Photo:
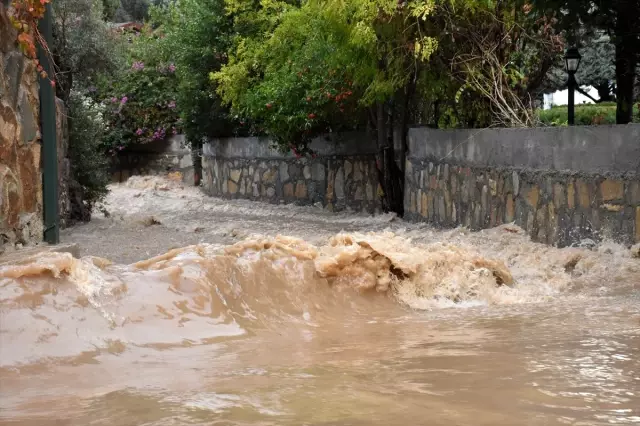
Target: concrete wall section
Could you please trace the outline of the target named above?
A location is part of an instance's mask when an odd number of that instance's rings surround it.
[[[321,205],[331,211],[337,211],[345,209],[373,212],[379,208],[377,174],[375,154],[366,150],[366,144],[351,135],[350,138],[325,146],[316,158],[298,158],[280,153],[272,149],[268,140],[255,138],[234,138],[223,140],[216,140],[203,146],[203,187],[210,195],[228,198],[242,198],[273,203],[294,203],[302,205]]]
[[[491,167],[513,167],[523,169],[564,171],[591,173],[640,174],[640,124],[626,126],[592,126],[558,127],[526,129],[483,129],[449,130],[442,131],[423,128],[417,128],[409,130],[409,150],[413,158],[427,159],[455,164]]]
[[[286,159],[296,158],[291,154],[284,154],[275,149],[268,139],[253,137],[213,139],[203,147],[203,155],[227,158],[238,158]],[[376,144],[368,142],[370,138],[365,133],[354,132],[316,138],[310,143],[310,147],[319,157],[334,156],[365,155],[376,155]]]
[[[460,226],[482,229],[513,222],[525,229],[534,240],[562,246],[570,245],[587,238],[597,241],[606,238],[628,244],[640,242],[640,125],[541,129],[520,129],[444,131],[417,129],[410,130],[410,149],[406,165],[405,209],[407,218],[449,227]]]

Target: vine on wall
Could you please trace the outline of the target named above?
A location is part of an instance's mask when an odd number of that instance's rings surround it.
[[[37,57],[36,45],[38,44],[44,48],[47,57],[51,59],[51,53],[44,39],[38,30],[38,21],[44,16],[46,5],[52,0],[14,0],[11,7],[10,14],[10,19],[13,26],[17,31],[17,42],[24,55],[35,63],[38,72],[43,79],[49,79],[52,86],[55,86],[55,80],[50,77],[44,69]]]

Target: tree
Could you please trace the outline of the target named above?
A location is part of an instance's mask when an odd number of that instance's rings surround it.
[[[408,113],[407,105],[415,86],[419,64],[426,62],[436,46],[434,38],[419,33],[424,21],[434,8],[435,1],[400,3],[396,0],[360,0],[356,1],[330,0],[313,0],[299,6],[294,2],[267,2],[269,7],[255,8],[255,2],[234,1],[231,10],[236,16],[234,25],[242,36],[236,39],[228,64],[212,76],[220,86],[218,91],[234,112],[247,115],[248,119],[263,123],[268,132],[278,137],[281,147],[295,147],[297,152],[304,152],[309,139],[335,125],[345,125],[342,110],[352,110],[355,118],[366,117],[375,133],[374,141],[380,150],[381,180],[387,209],[402,214],[403,204],[401,172],[394,161],[392,141],[394,117],[399,117],[400,127],[406,129]],[[400,165],[404,164],[405,131],[401,131]]]
[[[575,28],[598,29],[608,34],[615,48],[616,95],[617,105],[616,119],[618,124],[626,124],[632,121],[634,94],[634,89],[638,60],[640,53],[640,0],[600,0],[596,1],[574,0],[534,0],[533,3],[538,10],[549,15],[555,14],[574,42],[578,39]],[[555,12],[561,9],[561,13]]]
[[[120,22],[131,21],[141,22],[147,19],[150,5],[148,0],[120,0],[120,10],[117,16]]]
[[[582,57],[581,65],[576,75],[576,80],[580,86],[592,86],[598,90],[598,99],[593,98],[582,89],[578,89],[581,93],[590,98],[596,103],[613,101],[615,91],[615,47],[611,44],[610,37],[598,30],[594,35],[581,37],[580,50]],[[548,92],[565,89],[567,85],[567,77],[564,60],[560,59],[549,72],[544,89]]]
[[[91,80],[96,74],[114,72],[122,66],[124,53],[118,40],[110,31],[107,25],[103,20],[104,13],[102,1],[96,0],[58,0],[53,3],[54,20],[52,48],[58,82],[56,86],[57,96],[67,103],[72,89],[82,86],[87,88],[92,85]]]
[[[565,42],[555,29],[555,20],[544,15],[537,14],[526,3],[519,1],[478,1],[473,8],[454,3],[442,8],[446,31],[453,41],[445,53],[451,57],[452,74],[462,83],[458,97],[469,90],[485,100],[484,108],[490,111],[486,125],[513,127],[535,126],[535,100],[541,92],[544,80],[549,70],[559,57]]]
[[[210,74],[219,70],[227,61],[227,52],[231,45],[232,31],[232,19],[227,13],[224,0],[178,0],[166,6],[151,8],[151,21],[160,40],[157,52],[165,61],[170,61],[175,64],[178,81],[177,96],[177,107],[182,119],[182,128],[194,154],[194,161],[197,185],[201,174],[201,158],[199,153],[205,138],[229,136],[234,133],[234,126],[227,107],[223,106],[220,97],[216,94],[217,84],[210,79]]]

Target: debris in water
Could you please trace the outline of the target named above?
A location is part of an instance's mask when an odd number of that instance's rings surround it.
[[[564,262],[564,269],[566,273],[572,273],[575,269],[579,261],[582,260],[583,256],[581,253],[572,253],[568,259]]]
[[[153,216],[149,216],[142,219],[141,222],[144,226],[148,227],[156,225],[160,225],[163,223],[155,217]]]

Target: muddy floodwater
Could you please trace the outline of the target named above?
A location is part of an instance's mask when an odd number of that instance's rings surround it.
[[[389,215],[331,214],[314,207],[277,206],[209,198],[167,179],[137,178],[113,187],[106,206],[108,217],[98,215],[93,222],[64,231],[63,241],[80,243],[82,259],[61,253],[42,255],[0,267],[0,425],[359,425],[640,425],[640,262],[628,248],[608,242],[561,250],[534,243],[512,224],[474,234],[465,229],[437,230],[424,225],[404,223]]]

